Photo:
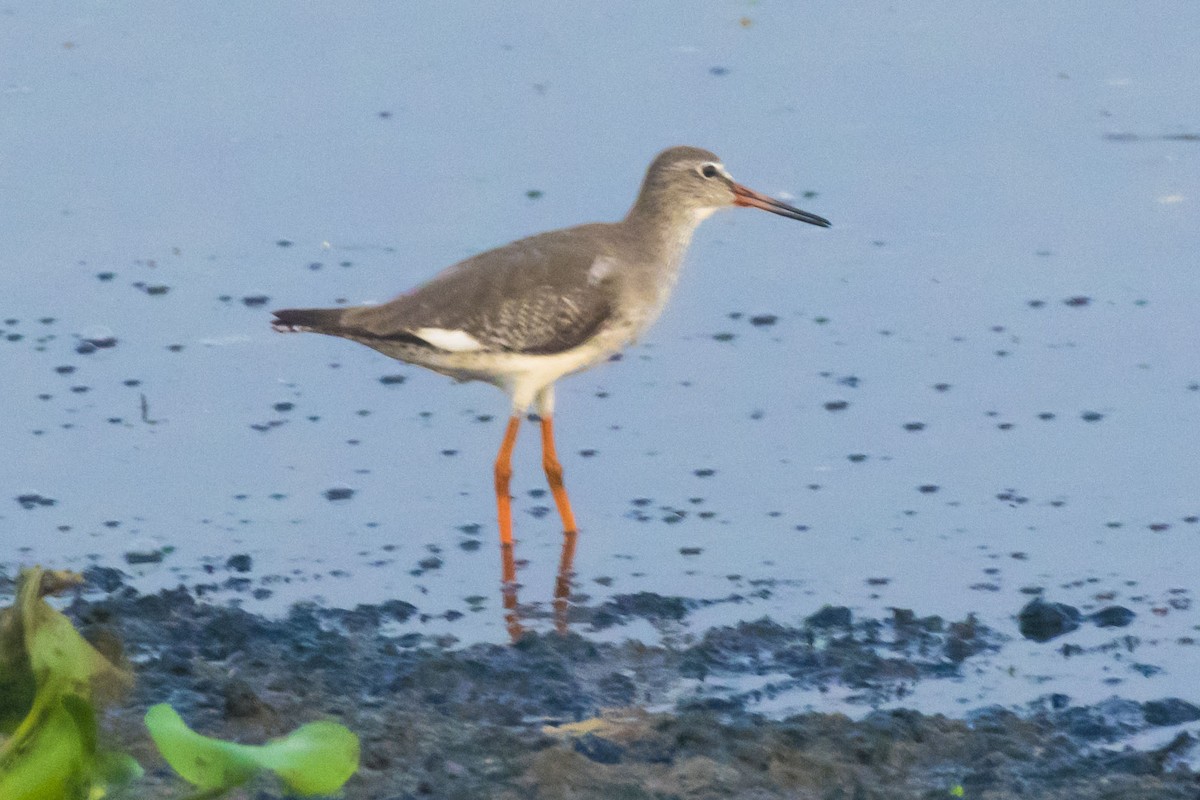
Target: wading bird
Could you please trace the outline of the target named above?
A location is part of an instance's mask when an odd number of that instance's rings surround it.
[[[280,332],[309,331],[351,339],[398,360],[428,368],[461,381],[480,380],[499,386],[511,397],[511,413],[493,471],[506,585],[515,581],[510,495],[511,457],[522,417],[534,406],[540,419],[544,470],[562,521],[565,537],[556,598],[565,601],[577,527],[563,479],[553,437],[554,385],[560,377],[595,366],[637,339],[659,316],[676,282],[685,252],[697,226],[715,211],[732,206],[754,207],[824,228],[831,223],[736,183],[715,154],[702,149],[680,146],[662,151],[650,164],[637,199],[623,221],[594,223],[538,234],[474,256],[452,266],[424,284],[381,305],[275,311],[273,325]]]

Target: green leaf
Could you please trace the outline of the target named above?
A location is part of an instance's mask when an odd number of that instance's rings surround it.
[[[176,711],[169,704],[157,704],[147,711],[144,721],[158,749],[170,766],[188,782],[202,789],[230,788],[247,782],[261,767],[249,754],[246,746],[226,742],[201,735],[188,728]]]
[[[261,770],[270,770],[277,775],[289,792],[305,796],[336,793],[358,768],[359,744],[357,736],[339,723],[319,722],[306,724],[284,737],[260,746],[244,745],[204,736],[189,729],[176,711],[167,704],[158,704],[147,711],[145,722],[160,752],[174,770],[189,782],[203,790],[221,790],[244,784]]]
[[[68,682],[67,690],[83,697],[103,700],[124,693],[132,684],[132,676],[130,672],[113,664],[103,655],[92,647],[74,627],[68,618],[53,608],[36,594],[39,581],[27,580],[20,592],[19,603],[24,625],[25,642],[32,671],[39,684],[50,680]]]
[[[28,714],[33,705],[37,690],[37,685],[30,667],[24,640],[24,629],[20,613],[15,606],[0,611],[0,735],[11,734]]]
[[[94,771],[96,781],[88,800],[94,800],[106,796],[108,788],[125,787],[144,777],[144,771],[140,764],[131,756],[125,753],[103,750],[97,753]]]
[[[359,741],[357,736],[344,726],[330,721],[319,721],[304,725],[285,737],[272,741],[261,748],[262,762],[275,772],[290,790],[304,796],[335,793],[357,771],[359,764]]]
[[[0,796],[8,800],[84,800],[88,788],[84,782],[88,755],[85,749],[88,736],[80,731],[78,719],[64,703],[61,696],[45,693],[35,703],[35,707],[0,751]]]
[[[86,641],[75,629],[69,619],[45,602],[42,597],[77,584],[82,579],[75,574],[34,568],[23,570],[19,578],[16,601],[12,607],[0,611],[0,733],[12,733],[33,708],[35,696],[51,685],[60,693],[68,693],[99,702],[123,694],[132,684],[132,675],[128,670],[114,665]]]
[[[116,667],[88,644],[64,616],[52,608],[41,598],[78,583],[80,577],[71,573],[46,571],[37,568],[21,571],[15,605],[0,612],[0,733],[12,733],[8,739],[0,741],[0,798],[7,800],[95,800],[105,795],[109,788],[140,776],[141,769],[130,757],[106,752],[99,747],[94,698],[125,690],[132,679],[127,670]]]
[[[94,800],[105,795],[109,787],[125,784],[143,775],[140,766],[127,755],[97,752],[97,729],[94,711],[88,702],[77,695],[60,693],[51,689],[40,692],[34,708],[19,728],[0,750],[0,798],[7,800]]]

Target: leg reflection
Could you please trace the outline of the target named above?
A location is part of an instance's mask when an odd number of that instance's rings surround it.
[[[518,592],[518,585],[516,580],[513,544],[501,544],[502,568],[502,579],[501,586],[502,600],[505,611],[505,617],[506,627],[512,642],[518,641],[525,631],[520,618]]]
[[[569,616],[571,587],[574,575],[573,564],[578,533],[574,529],[564,532],[559,566],[555,586],[553,605],[556,631],[560,634],[566,634],[569,630]]]

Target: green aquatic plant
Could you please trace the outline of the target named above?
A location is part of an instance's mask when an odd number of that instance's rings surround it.
[[[99,745],[95,703],[110,700],[128,689],[133,681],[128,670],[113,663],[81,637],[67,618],[42,599],[81,582],[79,575],[36,568],[21,571],[15,605],[0,612],[0,738],[0,762],[0,798],[7,800],[95,800],[141,775],[141,768],[129,756],[109,751]]]
[[[289,793],[305,796],[333,794],[357,771],[359,763],[359,741],[356,735],[340,724],[324,721],[305,724],[286,736],[261,745],[245,745],[208,737],[191,730],[173,708],[167,704],[159,704],[149,709],[145,717],[145,723],[159,751],[177,773],[202,791],[200,797],[214,797],[226,790],[242,785],[261,772],[270,771],[276,775]]]
[[[26,720],[0,750],[0,797],[9,800],[96,800],[106,796],[111,789],[128,784],[142,775],[142,768],[128,755],[107,751],[98,746],[96,717],[91,705],[77,695],[45,692],[38,695],[33,709]]]
[[[141,777],[143,770],[129,755],[112,751],[100,744],[96,710],[127,692],[133,681],[132,671],[96,650],[44,597],[81,584],[81,575],[35,568],[21,571],[14,606],[0,611],[0,800],[98,800]],[[206,737],[189,729],[172,707],[161,703],[146,712],[146,726],[164,758],[183,777],[201,791],[191,799],[215,797],[265,771],[276,774],[289,793],[308,796],[336,793],[359,766],[358,737],[337,722],[310,722],[284,737],[260,746],[243,745]]]

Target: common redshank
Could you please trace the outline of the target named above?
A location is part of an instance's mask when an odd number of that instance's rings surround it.
[[[619,222],[587,224],[535,235],[477,255],[453,265],[423,285],[384,304],[350,307],[281,310],[274,312],[273,328],[282,332],[310,331],[351,339],[398,360],[425,367],[461,381],[478,380],[494,384],[511,395],[511,413],[493,470],[501,544],[511,565],[512,531],[510,494],[511,458],[522,416],[534,405],[540,418],[544,470],[572,550],[577,529],[553,437],[554,383],[561,377],[594,366],[637,339],[659,316],[677,279],[685,251],[698,224],[717,210],[731,206],[753,207],[826,228],[830,222],[736,183],[715,154],[702,149],[680,145],[661,152],[650,164],[638,196],[626,217]]]

